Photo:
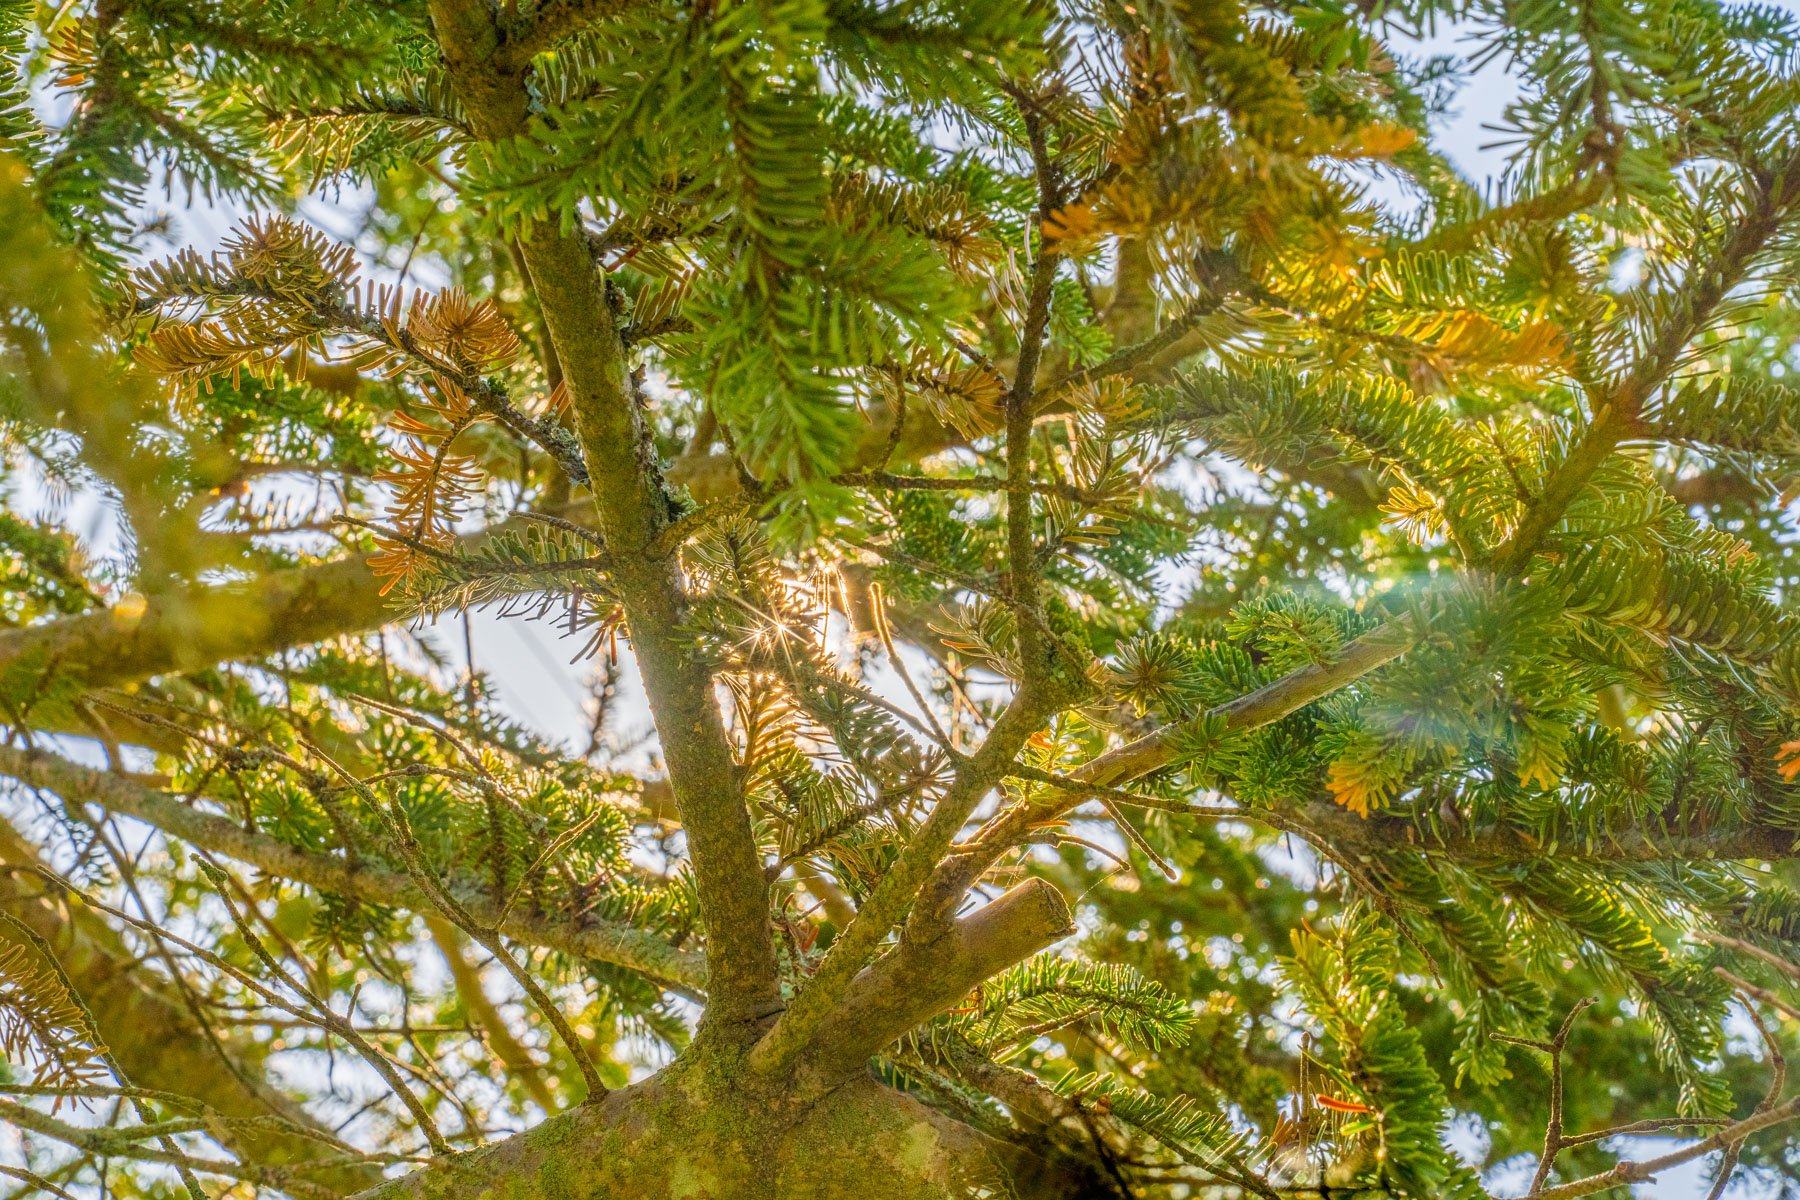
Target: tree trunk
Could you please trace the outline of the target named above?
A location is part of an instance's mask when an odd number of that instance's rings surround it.
[[[636,1085],[611,1092],[602,1100],[553,1117],[522,1135],[372,1189],[361,1200],[873,1200],[961,1200],[964,1196],[1117,1200],[1122,1195],[1082,1163],[1046,1144],[1027,1146],[991,1138],[862,1073],[810,1100],[801,1089],[760,1087],[748,1071],[727,1069],[710,1057],[679,1063]]]

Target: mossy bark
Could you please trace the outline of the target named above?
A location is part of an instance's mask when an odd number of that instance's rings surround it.
[[[1120,1194],[1082,1164],[1048,1146],[1023,1145],[989,1136],[861,1073],[814,1097],[802,1089],[761,1086],[746,1073],[705,1061],[679,1063],[637,1085],[609,1093],[602,1101],[553,1117],[526,1134],[380,1186],[362,1200],[953,1200],[980,1197],[1117,1199]]]

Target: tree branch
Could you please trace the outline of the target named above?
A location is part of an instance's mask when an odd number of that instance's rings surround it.
[[[1350,643],[1329,664],[1305,666],[1262,688],[1212,710],[1210,717],[1224,720],[1227,730],[1250,730],[1269,724],[1335,691],[1406,652],[1412,640],[1392,626],[1383,626]],[[928,886],[931,903],[941,907],[952,904],[1007,850],[1019,844],[1035,825],[1054,819],[1086,801],[1092,793],[1077,791],[1052,804],[1015,805],[989,823],[971,847],[945,861]],[[1175,762],[1187,725],[1170,725],[1097,757],[1068,774],[1072,782],[1110,790]]]
[[[1572,1006],[1551,1042],[1544,1042],[1500,1034],[1493,1035],[1496,1040],[1537,1050],[1550,1055],[1550,1082],[1549,1109],[1543,1148],[1527,1196],[1534,1196],[1539,1193],[1553,1168],[1556,1157],[1565,1145],[1563,1054],[1577,1018],[1597,1001],[1587,996]]]
[[[982,797],[1001,780],[1008,765],[1045,715],[1041,700],[1023,688],[1005,709],[975,753],[959,762],[954,778],[923,823],[865,901],[851,925],[835,940],[816,973],[753,1052],[752,1064],[769,1072],[791,1064],[816,1041],[819,1031],[888,934],[898,924]]]
[[[1747,212],[1715,256],[1697,267],[1681,294],[1676,312],[1656,333],[1646,351],[1606,394],[1594,398],[1595,416],[1578,443],[1551,477],[1524,517],[1509,544],[1496,556],[1495,567],[1503,576],[1521,574],[1547,534],[1622,440],[1637,433],[1642,409],[1679,364],[1693,338],[1702,331],[1728,293],[1743,281],[1758,255],[1780,229],[1800,195],[1800,156],[1795,156],[1755,189]]]
[[[941,936],[927,943],[906,938],[857,976],[819,1028],[818,1043],[825,1050],[816,1062],[827,1075],[854,1070],[892,1041],[935,1016],[987,979],[1075,932],[1068,905],[1058,890],[1046,880],[1031,878],[948,926]]]
[[[359,556],[265,575],[245,584],[183,587],[154,597],[140,616],[115,608],[0,632],[0,676],[15,688],[52,671],[60,682],[88,689],[134,683],[153,676],[208,667],[223,661],[257,658],[287,647],[370,629],[407,617],[379,595],[379,584]]]
[[[404,873],[298,849],[266,834],[248,831],[232,820],[190,806],[175,797],[111,773],[88,768],[42,752],[0,746],[0,773],[53,792],[76,804],[90,803],[134,818],[204,850],[243,862],[276,876],[339,895],[422,912],[435,911],[429,900]],[[519,942],[550,947],[581,957],[623,966],[690,993],[703,987],[704,960],[636,927],[584,918],[564,920],[515,911],[496,923],[499,931]],[[495,921],[500,911],[484,890],[458,886],[452,881],[453,894],[477,920]]]
[[[1005,519],[1010,597],[1022,615],[1037,619],[1018,622],[1019,669],[1025,687],[1041,686],[1054,668],[1053,649],[1040,625],[1043,610],[1038,591],[1040,571],[1034,538],[1031,448],[1039,363],[1045,344],[1058,259],[1041,237],[1032,269],[1013,381],[1005,396]],[[1037,186],[1039,223],[1049,220],[1060,204],[1060,173],[1051,154],[1038,100],[1017,88],[1009,88],[1026,129]]]
[[[578,435],[589,460],[614,464],[591,481],[599,528],[615,564],[613,572],[686,834],[708,947],[708,1025],[745,1027],[738,1037],[755,1037],[755,1024],[781,1008],[768,890],[754,833],[716,700],[711,673],[684,635],[686,601],[675,558],[659,545],[674,508],[662,477],[659,458],[628,368],[603,272],[578,234],[564,233],[553,220],[528,221],[518,241],[569,392]],[[481,139],[496,142],[525,132],[529,98],[522,64],[507,57],[493,10],[479,0],[431,0],[430,14],[452,83]]]
[[[1658,1174],[1717,1151],[1737,1146],[1756,1133],[1800,1117],[1800,1095],[1784,1103],[1754,1114],[1682,1149],[1649,1160],[1620,1162],[1608,1171],[1536,1192],[1532,1200],[1567,1200],[1653,1179]]]
[[[562,1042],[583,1077],[588,1091],[583,1103],[595,1103],[609,1091],[601,1079],[595,1065],[560,1008],[534,976],[515,959],[493,927],[484,924],[434,876],[402,805],[391,801],[385,804],[365,785],[356,785],[379,814],[398,848],[415,883],[435,907],[486,950],[516,982]],[[507,904],[496,916],[493,925],[501,924],[510,908]],[[351,779],[347,772],[332,764],[339,774]]]
[[[1799,196],[1800,156],[1756,192],[1752,213],[1704,270],[1676,316],[1659,331],[1650,350],[1609,394],[1578,446],[1552,474],[1508,543],[1495,556],[1501,576],[1522,574],[1546,536],[1601,465],[1636,424],[1638,411],[1674,368],[1689,341],[1703,327],[1727,292],[1741,280]],[[1414,635],[1391,622],[1350,643],[1330,664],[1308,666],[1211,712],[1231,729],[1253,729],[1278,719],[1341,688],[1410,649]],[[972,850],[945,863],[932,883],[940,905],[966,890],[1004,852],[1021,841],[1033,825],[1054,818],[1088,798],[1078,793],[1056,807],[1018,805],[992,822]],[[1187,727],[1171,725],[1105,754],[1071,773],[1078,781],[1113,788],[1171,763]]]
[[[544,0],[534,8],[503,23],[503,39],[496,53],[496,65],[503,71],[523,71],[536,55],[551,49],[559,42],[582,31],[590,25],[622,14],[629,6],[626,0]]]
[[[91,1015],[102,1039],[130,1077],[148,1090],[188,1097],[216,1111],[237,1114],[264,1111],[273,1119],[267,1124],[245,1124],[227,1131],[222,1143],[235,1152],[276,1168],[319,1159],[328,1131],[262,1078],[258,1061],[263,1049],[224,1037],[213,1039],[184,1001],[173,995],[104,921],[84,909],[68,907],[25,884],[42,876],[36,854],[11,827],[0,822],[0,910],[12,915],[55,949],[57,961]],[[348,1163],[318,1177],[324,1186],[352,1192],[380,1179],[379,1167]],[[0,945],[13,940],[0,924]]]
[[[163,1164],[275,1188],[303,1200],[339,1200],[331,1189],[296,1178],[292,1169],[242,1164],[226,1160],[202,1158],[177,1151],[138,1145],[138,1139],[146,1131],[94,1129],[70,1125],[24,1105],[0,1097],[0,1119],[20,1129],[30,1131],[96,1155],[123,1157]]]

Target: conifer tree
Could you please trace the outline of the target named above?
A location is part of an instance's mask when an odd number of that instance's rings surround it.
[[[513,1198],[1581,1197],[1698,1169],[1715,1200],[1738,1180],[1789,1196],[1800,1165],[1800,1094],[1784,1078],[1800,1025],[1800,397],[1800,23],[1775,7],[1701,0],[639,0],[0,0],[0,420],[7,496],[0,531],[0,1172],[15,1196]],[[596,677],[586,748],[526,729],[454,646],[470,611],[543,622]],[[1504,177],[1470,180],[1441,133],[1473,71],[1498,63],[1520,91],[1503,116]]]

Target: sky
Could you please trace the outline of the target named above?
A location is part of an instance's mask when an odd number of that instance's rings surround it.
[[[575,644],[559,642],[554,632],[538,624],[476,616],[473,633],[476,660],[512,712],[545,733],[585,744],[588,722],[580,702],[587,665],[566,666]],[[1441,145],[1467,176],[1478,180],[1497,176],[1505,167],[1504,134],[1495,127],[1519,89],[1501,61],[1494,61],[1469,78],[1460,92],[1454,110],[1440,126]],[[1706,1159],[1663,1174],[1656,1180],[1630,1189],[1637,1200],[1694,1200],[1707,1194],[1713,1160]],[[1490,1177],[1489,1184],[1502,1196],[1522,1193],[1529,1184],[1533,1163],[1523,1161]],[[1446,27],[1416,45],[1419,53],[1468,53],[1463,32]],[[1633,1157],[1649,1157],[1679,1147],[1678,1140],[1639,1138],[1628,1148]],[[628,733],[642,732],[641,705],[619,705]],[[1463,1127],[1453,1133],[1453,1141],[1472,1151],[1481,1141],[1480,1132]],[[1762,1190],[1739,1181],[1730,1194],[1733,1200],[1751,1200]],[[1800,12],[1800,0],[1780,0],[1779,6]],[[1749,1045],[1747,1021],[1736,1039]],[[906,705],[907,697],[896,687],[892,699]],[[1396,200],[1402,195],[1402,188],[1391,189]],[[1645,1071],[1657,1069],[1646,1062]]]
[[[511,711],[542,733],[579,745],[585,744],[589,729],[586,682],[591,674],[590,664],[568,664],[579,642],[564,643],[548,626],[478,614],[473,617],[472,641],[476,663]],[[1455,163],[1474,179],[1493,177],[1505,168],[1505,151],[1492,145],[1503,136],[1492,127],[1518,90],[1501,62],[1493,62],[1468,80],[1453,114],[1442,125],[1445,142]],[[1417,44],[1418,53],[1469,53],[1458,31],[1445,27]],[[622,702],[617,709],[624,719],[623,735],[642,731],[631,724],[632,705]],[[1404,204],[1404,188],[1397,185],[1377,187],[1383,197]],[[312,215],[324,224],[350,225],[341,215],[321,212]],[[636,683],[630,670],[620,672],[622,688],[628,695]],[[460,622],[453,631],[457,655],[462,652]],[[895,701],[909,703],[902,690],[896,687]],[[1800,0],[1787,1],[1800,11]]]
[[[465,644],[505,708],[521,723],[576,750],[588,744],[589,683],[595,670],[592,661],[572,662],[584,639],[562,639],[549,624],[473,613],[466,641],[461,619],[451,616],[424,630],[453,664],[463,665]],[[1518,88],[1498,60],[1466,80],[1452,114],[1440,124],[1441,145],[1468,176],[1478,180],[1495,176],[1504,167],[1505,151],[1495,145],[1504,136],[1494,127]],[[648,731],[648,716],[628,657],[615,674],[618,692],[610,728],[616,742],[637,743]],[[227,209],[191,205],[174,208],[177,242],[205,249],[215,245],[241,214]],[[1710,1162],[1704,1160],[1632,1189],[1643,1200],[1685,1200],[1705,1194]],[[300,214],[330,232],[352,236],[357,224],[359,196],[349,193],[330,201],[303,201]],[[1412,48],[1419,53],[1468,53],[1463,31],[1445,26]],[[107,519],[95,504],[78,504],[70,515],[78,528],[101,541],[107,539]],[[1489,1181],[1504,1195],[1522,1191],[1529,1179],[1529,1163]],[[443,284],[442,272],[425,263],[416,265],[408,283],[428,287]],[[1679,1145],[1673,1141],[1638,1139],[1632,1147],[1634,1157],[1645,1157]],[[878,677],[870,682],[902,704],[909,703],[903,691]],[[1404,204],[1404,189],[1397,185],[1377,191],[1382,198]],[[1470,1148],[1480,1141],[1479,1133],[1463,1128],[1453,1139]],[[1778,6],[1800,12],[1800,0],[1778,0]],[[1757,1193],[1741,1186],[1731,1194],[1742,1199]]]

